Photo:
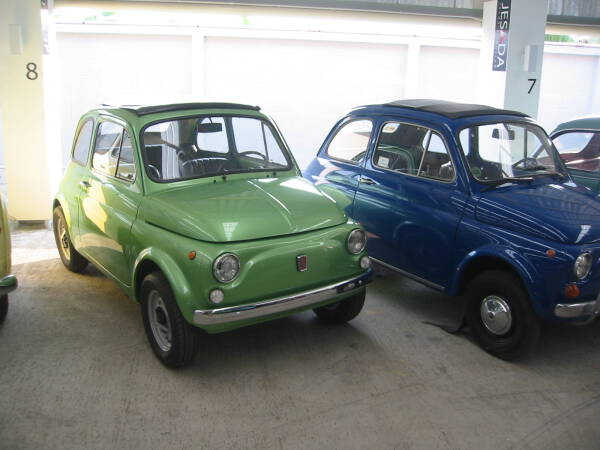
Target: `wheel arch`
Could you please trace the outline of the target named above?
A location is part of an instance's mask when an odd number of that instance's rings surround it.
[[[470,281],[479,274],[489,270],[501,270],[510,273],[515,276],[520,283],[522,288],[528,293],[530,299],[539,298],[540,293],[537,292],[535,281],[537,277],[537,272],[531,263],[513,250],[506,248],[490,248],[470,253],[461,263],[458,267],[448,291],[452,295],[463,295]],[[531,301],[534,308],[537,302]]]
[[[132,283],[134,297],[139,303],[140,299],[140,288],[144,278],[150,273],[155,271],[159,271],[164,275],[170,286],[181,312],[186,319],[191,322],[194,309],[191,289],[184,274],[173,259],[165,252],[157,248],[145,248],[137,257],[133,266]]]
[[[61,196],[58,196],[53,199],[52,208],[52,216],[54,211],[57,207],[61,207],[62,210],[68,225],[70,226],[71,224],[71,216],[70,211],[68,207],[68,203],[65,198]]]

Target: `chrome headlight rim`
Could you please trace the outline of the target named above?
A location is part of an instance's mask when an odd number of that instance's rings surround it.
[[[220,255],[216,258],[213,264],[213,275],[216,280],[221,283],[230,283],[236,279],[240,272],[240,262],[238,256],[231,252],[227,252]],[[231,278],[222,276],[220,267],[225,259],[232,258],[235,260],[236,269],[235,273]]]
[[[359,228],[354,228],[348,235],[346,241],[346,247],[348,251],[352,254],[357,255],[363,252],[366,248],[367,240],[366,234],[363,230]],[[359,247],[354,248],[355,246],[351,244],[351,240],[358,235],[362,236],[360,238],[361,242]]]
[[[591,252],[582,252],[576,259],[573,266],[573,273],[575,277],[579,280],[585,279],[589,274],[591,270],[593,260]]]

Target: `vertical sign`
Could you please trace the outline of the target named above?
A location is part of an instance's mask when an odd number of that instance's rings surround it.
[[[506,62],[508,49],[509,33],[510,18],[511,0],[497,0],[497,8],[494,47],[493,62],[492,71],[506,71]]]

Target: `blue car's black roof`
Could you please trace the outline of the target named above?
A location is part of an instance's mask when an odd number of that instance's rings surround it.
[[[450,119],[456,119],[460,118],[484,115],[515,115],[523,117],[528,117],[528,115],[521,112],[501,109],[483,105],[460,103],[441,100],[425,99],[409,99],[394,101],[380,106],[400,107],[414,110],[418,110],[441,115]]]

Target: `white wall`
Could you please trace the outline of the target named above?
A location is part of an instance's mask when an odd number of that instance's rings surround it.
[[[305,167],[314,156],[326,134],[337,119],[350,108],[358,105],[388,101],[404,97],[407,45],[395,45],[297,40],[208,37],[205,42],[204,76],[206,94],[210,98],[258,105],[276,120],[301,167]]]
[[[419,82],[418,97],[443,99],[453,101],[473,103],[477,100],[479,56],[479,49],[430,46],[422,46],[421,51],[419,69]]]
[[[56,38],[59,53],[62,145],[66,161],[76,123],[82,111],[102,102],[154,102],[157,98],[222,100],[259,105],[278,122],[300,166],[304,168],[313,157],[333,122],[353,106],[389,101],[405,97],[439,98],[458,101],[477,102],[479,49],[468,41],[443,40],[368,36],[361,43],[362,36],[335,36],[330,40],[309,33],[290,39],[282,31],[275,37],[265,37],[265,32],[247,32],[241,37],[239,31],[225,29],[206,36],[197,30],[177,31],[180,35],[170,35],[162,28],[161,34],[132,34],[121,29],[121,35],[83,32],[65,32],[63,28]],[[541,90],[540,121],[549,131],[557,123],[574,117],[593,113],[600,114],[600,57],[581,54],[567,54],[576,47],[565,47],[545,52]]]
[[[550,132],[558,124],[572,118],[590,114],[600,115],[600,97],[594,93],[600,83],[600,57],[596,56],[547,53],[544,56],[538,121]]]
[[[192,58],[190,36],[124,35],[73,33],[58,33],[57,37],[60,99],[61,137],[63,152],[63,161],[66,166],[78,118],[93,106],[104,103],[128,103],[151,102],[161,96],[184,98],[191,96]]]

